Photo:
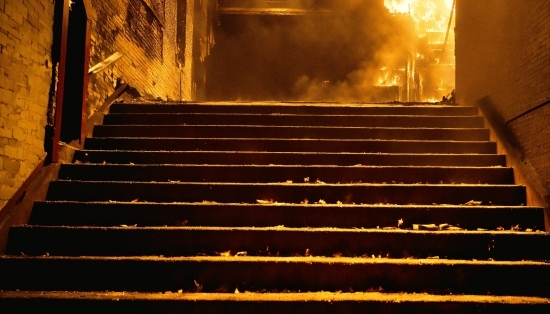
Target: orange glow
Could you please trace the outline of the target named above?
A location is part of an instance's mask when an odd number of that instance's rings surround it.
[[[385,5],[390,13],[397,15],[408,15],[414,23],[415,32],[420,44],[410,53],[409,72],[402,79],[392,80],[392,70],[382,70],[378,76],[377,86],[399,86],[404,89],[411,90],[401,101],[437,101],[451,92],[454,88],[454,72],[455,68],[454,49],[454,36],[452,24],[448,35],[449,21],[453,5],[453,0],[384,0]]]

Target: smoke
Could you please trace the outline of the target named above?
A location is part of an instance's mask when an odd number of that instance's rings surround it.
[[[290,100],[313,101],[376,101],[386,90],[377,86],[380,67],[406,67],[407,53],[414,44],[413,33],[408,20],[392,17],[382,0],[347,0],[330,2],[331,14],[314,14],[298,16],[232,15],[219,15],[219,25],[214,27],[216,44],[206,64],[206,94],[210,100]]]

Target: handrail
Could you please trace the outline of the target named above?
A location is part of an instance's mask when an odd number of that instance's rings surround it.
[[[504,127],[506,127],[512,122],[528,114],[545,106],[549,104],[550,104],[550,97],[547,97],[547,99],[538,105],[533,107],[530,109],[526,111],[507,121],[504,125]]]

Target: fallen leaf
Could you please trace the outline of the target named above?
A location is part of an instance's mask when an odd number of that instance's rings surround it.
[[[479,206],[484,202],[480,201],[476,201],[472,200],[468,202],[463,205],[472,206]]]
[[[413,230],[424,230],[435,231],[439,230],[439,227],[437,225],[433,224],[413,224]]]
[[[404,222],[402,218],[398,220],[398,228],[400,228],[403,224]]]
[[[271,204],[274,202],[271,200],[259,200],[258,198],[257,202],[260,204]]]

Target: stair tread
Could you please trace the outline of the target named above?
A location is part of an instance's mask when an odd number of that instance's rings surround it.
[[[542,209],[542,207],[521,205],[508,205],[504,206],[498,205],[481,205],[475,206],[446,204],[436,205],[428,204],[424,205],[408,204],[404,205],[396,204],[300,204],[288,203],[258,204],[234,203],[199,202],[170,202],[166,203],[160,202],[151,203],[143,202],[135,203],[137,202],[109,201],[97,201],[83,202],[64,200],[46,200],[44,201],[38,201],[35,203],[46,204],[73,204],[77,205],[82,204],[95,204],[108,205],[123,204],[154,205],[177,206],[181,205],[192,206],[216,207],[225,206],[248,207],[274,207],[278,208],[285,207],[312,207],[327,208],[331,207],[344,208],[382,208],[393,207],[417,209],[422,209],[426,208],[431,209],[443,209],[448,208],[470,210],[479,210],[484,209],[488,210],[507,209],[527,209],[531,210],[536,209]]]
[[[327,165],[354,165],[358,164],[377,165],[461,165],[506,166],[505,155],[493,154],[483,154],[461,153],[454,154],[430,153],[362,153],[342,152],[338,153],[332,152],[263,152],[241,151],[210,151],[206,150],[200,151],[174,151],[170,149],[166,151],[154,150],[130,150],[126,149],[116,150],[99,149],[95,150],[84,149],[75,153],[75,160],[83,162],[90,161],[102,163],[106,162],[120,164],[128,163],[159,164],[199,163],[228,164],[304,164],[311,163]]]
[[[453,230],[441,231],[424,231],[395,229],[396,221],[392,230],[374,229],[328,228],[248,227],[164,227],[118,226],[112,227],[24,226],[11,228],[9,236],[16,242],[10,244],[7,249],[7,254],[43,255],[47,253],[51,256],[132,256],[140,255],[186,256],[203,255],[216,256],[224,254],[229,255],[267,256],[271,255],[284,256],[304,255],[325,256],[338,255],[352,257],[373,255],[396,258],[404,257],[423,258],[434,256],[450,259],[535,260],[550,260],[550,252],[530,249],[530,245],[541,247],[550,246],[550,235],[544,232],[480,231]]]
[[[477,230],[443,230],[435,231],[400,229],[390,229],[386,230],[382,229],[323,227],[304,227],[300,228],[280,226],[262,227],[229,227],[207,226],[166,226],[162,227],[158,226],[104,226],[100,227],[94,226],[55,226],[33,225],[22,225],[12,227],[20,230],[31,229],[58,230],[96,231],[111,230],[118,232],[136,232],[151,231],[170,232],[205,231],[203,232],[214,231],[228,232],[235,231],[248,231],[257,232],[272,231],[281,233],[285,232],[298,233],[329,233],[339,234],[343,233],[364,234],[380,234],[384,235],[399,234],[407,234],[436,236],[457,235],[506,236],[542,237],[546,237],[550,239],[550,233],[539,231],[528,232],[505,230],[504,231],[490,230],[479,231]]]
[[[163,263],[236,263],[291,264],[309,264],[340,265],[344,266],[351,265],[382,265],[427,266],[467,266],[474,265],[490,267],[493,266],[507,266],[512,268],[518,268],[522,266],[530,266],[543,269],[550,274],[550,262],[544,261],[507,261],[442,259],[426,258],[428,259],[397,258],[338,257],[310,256],[293,256],[285,257],[263,256],[179,256],[173,257],[155,256],[80,256],[76,257],[68,256],[0,256],[0,261],[32,260],[40,262],[55,261],[75,261],[108,262],[119,261]]]
[[[493,304],[497,303],[520,304],[535,304],[550,305],[550,298],[521,296],[463,295],[438,295],[423,293],[416,294],[408,293],[356,292],[351,293],[333,292],[313,292],[295,293],[291,292],[275,293],[257,293],[253,292],[239,293],[202,293],[152,292],[148,293],[128,291],[122,292],[113,291],[103,292],[68,291],[4,291],[0,293],[0,298],[21,298],[25,299],[36,298],[52,298],[59,299],[72,298],[97,300],[98,299],[109,299],[120,301],[127,299],[134,300],[184,300],[193,302],[208,301],[231,301],[240,302],[244,301],[257,302],[276,301],[325,302],[354,301],[363,302],[367,301],[397,303],[408,302],[450,302],[454,303],[471,302]]]

